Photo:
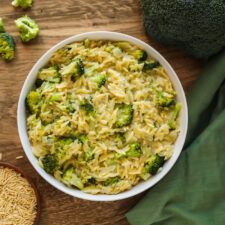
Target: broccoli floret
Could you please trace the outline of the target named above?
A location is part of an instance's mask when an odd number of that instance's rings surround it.
[[[91,116],[89,115],[95,116],[95,111],[94,107],[87,99],[83,99],[83,100],[80,104],[80,106],[79,104],[80,109],[84,111],[86,115]]]
[[[60,137],[57,142],[57,146],[59,146],[63,149],[65,150],[69,148],[69,145],[75,140],[73,138],[69,137]]]
[[[139,49],[137,50],[133,53],[134,57],[139,61],[137,62],[141,62],[146,60],[148,56],[146,52],[146,51]]]
[[[57,162],[59,162],[60,165],[65,162],[66,158],[65,159],[66,153],[66,152],[62,150],[56,149],[55,154],[55,155]]]
[[[126,137],[125,139],[124,133],[120,132],[116,132],[118,133],[115,133],[114,142],[118,144],[121,144],[126,142]]]
[[[90,149],[86,152],[85,153],[85,157],[84,158],[86,162],[87,162],[94,159],[94,154],[92,149]]]
[[[59,72],[59,67],[56,63],[54,66],[47,68],[42,69],[39,73],[38,76],[38,77],[35,84],[36,84],[37,87],[40,87],[44,81],[55,83],[60,83],[62,81],[62,77],[60,73]]]
[[[34,114],[35,114],[39,113],[41,100],[42,100],[40,93],[36,91],[31,91],[27,96],[25,102],[26,102],[26,106],[29,112],[29,113]]]
[[[173,111],[169,120],[168,126],[169,124],[170,129],[176,129],[176,119],[180,110],[182,106],[182,105],[181,103],[177,103],[174,107]]]
[[[98,89],[100,88],[105,84],[106,80],[106,76],[104,75],[102,75],[98,73],[94,75],[91,79],[93,81],[97,83]]]
[[[142,71],[147,73],[152,71],[154,69],[160,66],[160,63],[156,61],[149,62],[145,61],[147,62],[144,62],[143,70]]]
[[[23,42],[27,42],[34,38],[38,35],[39,31],[39,27],[34,20],[29,17],[26,15],[19,18],[16,20],[15,21],[16,26],[18,29],[20,33],[20,37]]]
[[[102,183],[103,186],[115,185],[116,184],[120,181],[120,177],[118,176],[114,177],[111,177],[104,181]]]
[[[2,18],[0,18],[0,33],[1,33],[5,32],[4,25]]]
[[[165,157],[164,156],[160,156],[157,154],[154,155],[150,157],[145,165],[145,172],[154,175],[157,173],[158,169],[162,167],[165,161]]]
[[[96,179],[93,177],[92,177],[88,179],[88,183],[92,184],[96,184]]]
[[[29,8],[27,7],[32,7],[32,0],[14,0],[12,3],[13,6],[16,7],[20,7],[24,9]]]
[[[141,144],[139,142],[135,142],[131,144],[130,145],[130,149],[126,152],[126,156],[129,157],[138,157],[143,153],[142,151]]]
[[[157,95],[158,105],[163,107],[167,107],[173,104],[175,100],[175,93],[171,94],[165,93],[162,88],[158,88],[157,93]]]
[[[89,48],[90,46],[90,40],[89,39],[85,39],[83,43],[85,48]]]
[[[83,189],[84,186],[80,178],[76,175],[75,170],[76,169],[72,166],[69,166],[64,172],[62,178],[65,182],[66,180],[66,183],[68,183],[73,186],[75,186],[80,189]]]
[[[14,54],[15,44],[13,37],[8,33],[7,32],[5,33],[0,33],[0,53],[4,60],[9,61],[10,61],[14,58]]]
[[[49,154],[48,154],[44,156],[41,160],[42,163],[45,171],[48,173],[52,174],[58,167],[57,161],[55,157],[53,155]]]
[[[120,104],[117,114],[117,117],[115,125],[116,128],[120,128],[124,126],[128,126],[131,122],[133,118],[133,106],[132,104],[128,104],[122,103],[124,104]]]
[[[78,134],[76,138],[82,143],[83,143],[83,144],[87,142],[88,138],[87,135],[83,134]]]
[[[71,75],[72,73],[71,77],[71,81],[75,82],[77,78],[81,77],[84,73],[84,67],[83,62],[81,58],[75,58],[77,59],[73,60],[74,65]]]

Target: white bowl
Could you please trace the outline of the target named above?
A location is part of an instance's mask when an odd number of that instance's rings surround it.
[[[73,36],[59,43],[53,47],[42,56],[32,68],[23,86],[18,103],[17,115],[18,129],[21,142],[28,159],[36,170],[45,180],[58,189],[72,196],[88,200],[99,201],[111,201],[124,199],[138,194],[150,188],[162,179],[174,165],[180,154],[186,137],[188,120],[188,115],[186,99],[182,86],[175,72],[166,60],[154,49],[142,41],[133,37],[121,33],[101,31],[96,32],[89,32]],[[26,129],[26,120],[25,99],[30,90],[34,89],[34,85],[39,69],[43,67],[49,60],[53,52],[72,42],[83,40],[87,38],[93,40],[127,41],[143,48],[147,53],[160,62],[160,63],[165,69],[177,93],[177,101],[182,103],[182,108],[180,114],[180,133],[176,141],[174,148],[174,152],[172,156],[164,165],[161,172],[157,174],[150,179],[144,182],[141,182],[135,186],[130,190],[114,195],[104,195],[106,194],[93,195],[85,193],[79,190],[69,188],[58,181],[52,176],[47,173],[38,165],[38,161],[32,153]]]

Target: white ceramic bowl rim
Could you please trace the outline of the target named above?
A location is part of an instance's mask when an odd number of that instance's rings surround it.
[[[183,147],[186,136],[188,124],[188,115],[186,99],[182,86],[175,72],[169,64],[163,57],[163,56],[147,44],[140,40],[131,36],[116,32],[99,31],[95,32],[89,32],[73,36],[62,41],[46,52],[36,63],[31,70],[25,81],[19,99],[17,113],[17,120],[20,139],[24,150],[30,162],[35,169],[45,180],[58,189],[72,196],[88,200],[97,201],[111,201],[124,199],[138,194],[148,189],[154,185],[164,177],[174,165],[180,154]],[[176,141],[174,148],[174,152],[171,158],[164,165],[161,172],[145,182],[141,182],[129,190],[115,195],[104,195],[106,194],[93,195],[85,193],[79,190],[69,188],[58,181],[52,176],[47,173],[38,165],[38,161],[32,153],[31,148],[26,130],[26,120],[25,99],[28,93],[34,86],[38,71],[41,68],[48,62],[53,52],[72,42],[85,40],[86,38],[93,40],[127,41],[136,45],[137,45],[146,50],[147,53],[160,62],[165,69],[177,93],[177,101],[182,103],[182,108],[180,114],[180,133]]]

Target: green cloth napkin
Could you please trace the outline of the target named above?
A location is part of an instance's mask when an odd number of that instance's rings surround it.
[[[225,225],[225,51],[223,53],[209,61],[194,86],[188,99],[189,113],[189,127],[185,147],[175,165],[167,175],[157,184],[148,191],[148,192],[133,209],[126,214],[128,221],[133,225]]]

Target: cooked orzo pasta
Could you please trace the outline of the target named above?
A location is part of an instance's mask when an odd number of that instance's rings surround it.
[[[181,104],[176,102],[176,93],[163,67],[143,50],[136,46],[127,42],[97,41],[86,40],[80,42],[76,42],[65,46],[54,53],[46,66],[39,71],[36,83],[36,89],[28,94],[26,101],[28,111],[27,124],[27,130],[33,153],[39,160],[40,166],[57,179],[70,187],[76,188],[91,194],[115,194],[129,189],[142,180],[146,180],[160,171],[165,161],[169,159],[173,153],[173,146],[179,134],[179,118],[177,118]]]

